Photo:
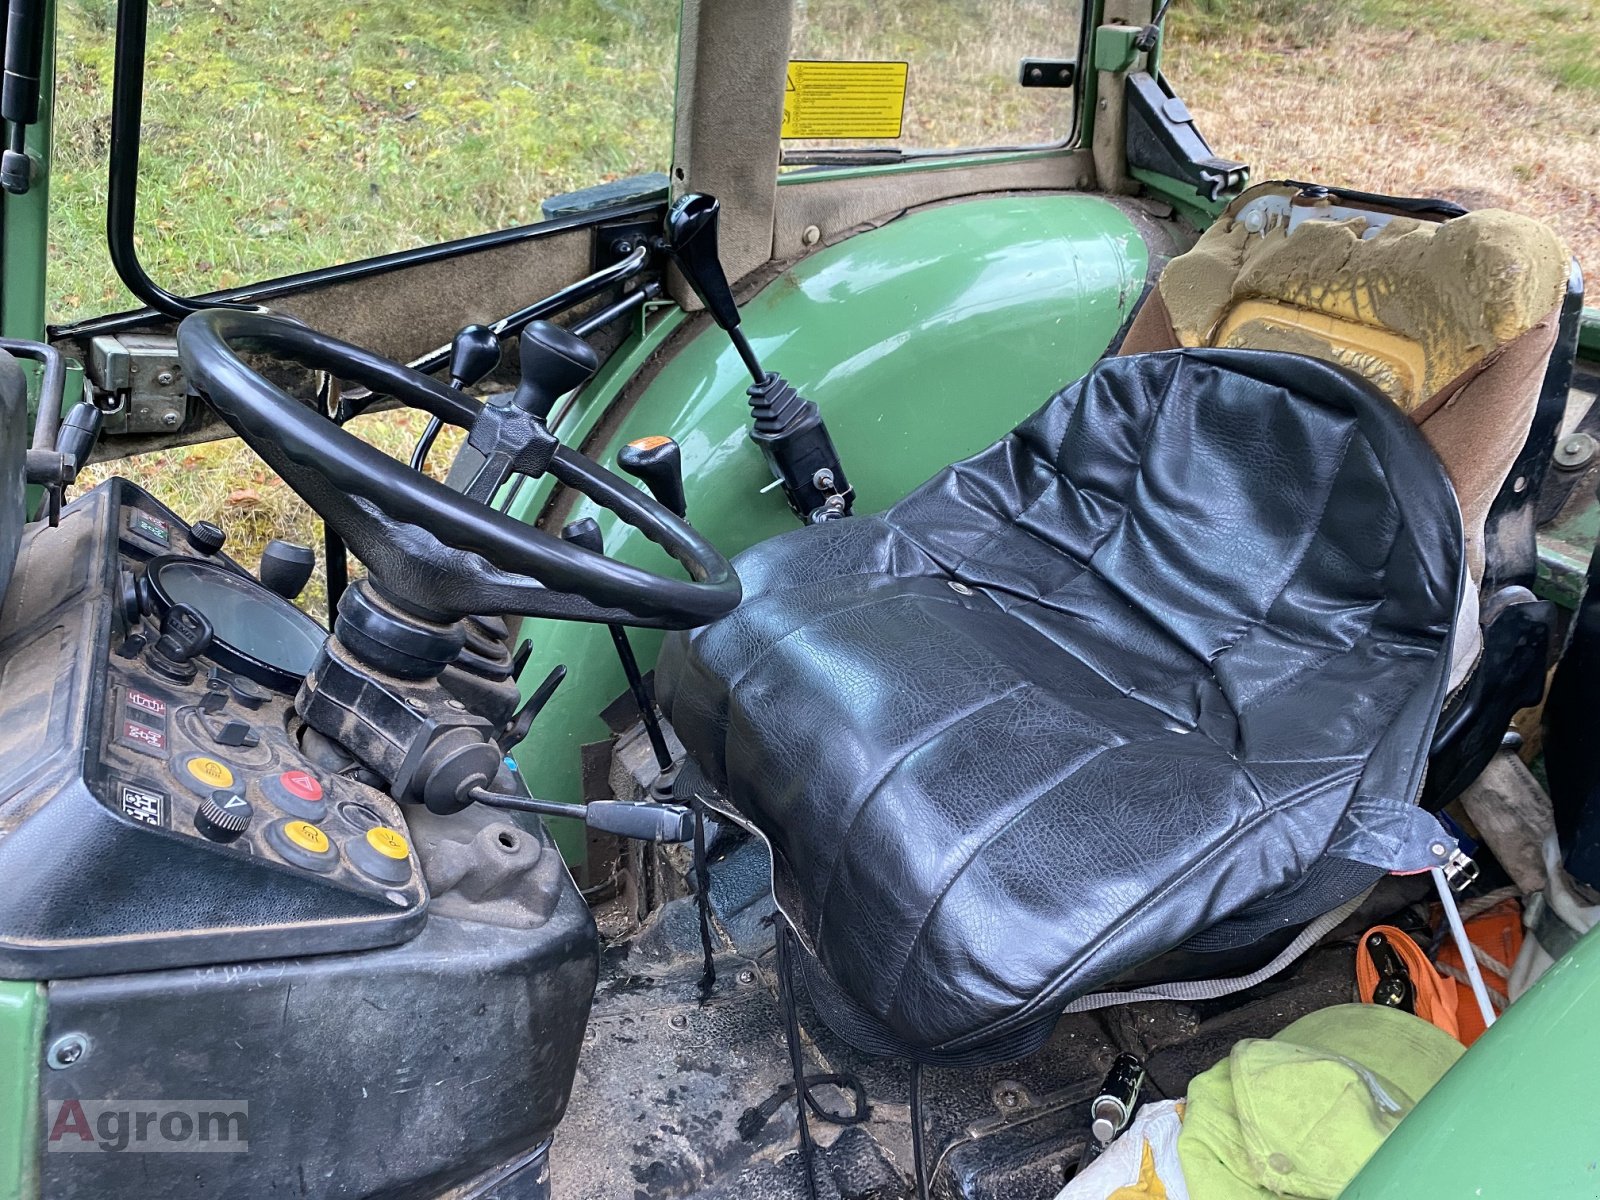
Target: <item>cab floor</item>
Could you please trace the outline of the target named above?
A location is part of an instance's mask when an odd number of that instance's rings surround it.
[[[758,842],[744,841],[713,860],[711,869],[717,980],[702,1003],[699,922],[692,897],[667,903],[635,936],[608,945],[571,1101],[552,1148],[552,1192],[556,1200],[607,1200],[689,1196],[734,1200],[795,1200],[806,1196],[773,950],[766,852]],[[927,1069],[922,1072],[928,1166],[935,1196],[990,1200],[1047,1200],[1071,1177],[1089,1137],[1088,1106],[1117,1053],[1137,1053],[1148,1065],[1144,1100],[1183,1096],[1191,1077],[1223,1057],[1240,1037],[1268,1037],[1311,1010],[1352,1000],[1354,940],[1373,919],[1365,910],[1281,976],[1249,992],[1204,1003],[1156,1002],[1064,1017],[1046,1048],[1025,1061],[980,1069]],[[809,1072],[844,1073],[859,1079],[869,1103],[867,1120],[847,1127],[812,1119],[818,1195],[826,1200],[885,1200],[911,1192],[910,1069],[904,1061],[866,1057],[839,1041],[815,1015],[800,987],[796,996]],[[849,1100],[823,1087],[817,1097],[846,1111]],[[1373,906],[1390,913],[1392,897]]]

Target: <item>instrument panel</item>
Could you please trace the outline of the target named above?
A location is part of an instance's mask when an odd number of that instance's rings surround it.
[[[322,638],[319,625],[255,581],[141,489],[120,479],[107,482],[64,509],[60,526],[30,525],[19,556],[17,577],[0,612],[0,879],[0,978],[40,978],[366,948],[402,941],[420,929],[429,895],[401,810],[387,795],[303,753],[292,697]]]

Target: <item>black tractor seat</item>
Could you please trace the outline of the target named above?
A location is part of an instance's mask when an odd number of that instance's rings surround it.
[[[779,905],[800,936],[823,1015],[860,1048],[933,1062],[1017,1057],[1042,1041],[1064,1006],[1173,948],[1224,949],[1257,940],[1336,908],[1386,873],[1441,866],[1453,843],[1415,803],[1442,700],[1464,569],[1459,511],[1441,464],[1406,416],[1372,386],[1336,366],[1283,353],[1193,348],[1106,360],[997,444],[943,471],[884,513],[797,530],[754,547],[736,560],[746,599],[729,617],[667,642],[656,676],[663,707],[708,784],[772,845]]]

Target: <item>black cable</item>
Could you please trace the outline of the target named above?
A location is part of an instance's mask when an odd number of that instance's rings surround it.
[[[779,979],[779,999],[785,1021],[785,1034],[795,1092],[800,1151],[806,1180],[808,1200],[818,1200],[814,1159],[815,1151],[807,1116],[808,1098],[800,1033],[794,998],[791,957],[792,949],[790,940],[796,936],[788,921],[780,915],[775,922],[776,942],[776,967]]]
[[[922,1075],[923,1070],[921,1062],[913,1061],[911,1065],[910,1086],[910,1116],[912,1127],[912,1147],[913,1167],[918,1200],[929,1200],[929,1185],[926,1172]]]
[[[701,1004],[708,1002],[716,981],[716,974],[710,916],[710,881],[705,832],[705,804],[697,795],[688,801],[694,817],[693,860],[700,937],[703,959],[703,971],[699,986]]]

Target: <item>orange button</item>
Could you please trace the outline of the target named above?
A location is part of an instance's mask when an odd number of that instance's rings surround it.
[[[292,843],[300,848],[315,854],[325,854],[330,852],[330,842],[324,831],[314,824],[301,820],[286,822],[282,828],[284,836]]]
[[[407,859],[409,852],[409,844],[405,837],[390,828],[379,826],[368,830],[365,835],[368,845],[390,859],[399,860]]]
[[[216,789],[228,789],[234,786],[234,776],[231,770],[224,764],[208,757],[196,756],[188,760],[185,765],[186,770],[193,779],[209,788]]]
[[[668,443],[673,439],[663,435],[649,435],[631,441],[628,445],[632,448],[639,450],[653,450]]]

